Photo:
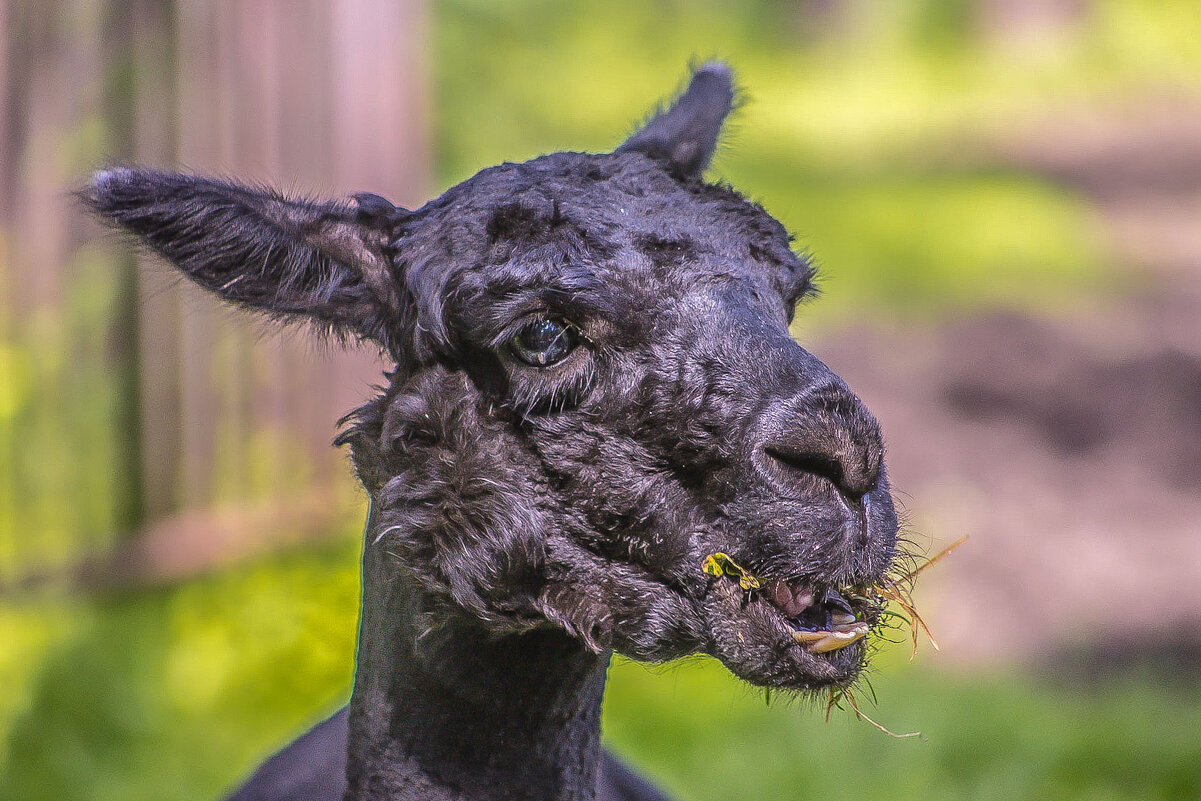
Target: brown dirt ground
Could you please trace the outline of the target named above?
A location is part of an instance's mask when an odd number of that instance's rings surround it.
[[[1110,661],[1128,661],[1131,652],[1163,653],[1201,665],[1201,407],[1201,137],[1201,103],[1187,109],[1113,110],[1087,117],[1069,115],[992,150],[995,161],[1071,185],[1094,202],[1118,253],[1143,290],[1053,319],[999,311],[934,328],[865,329],[832,335],[813,348],[860,393],[881,420],[888,441],[890,470],[915,543],[933,551],[966,534],[971,540],[924,578],[917,597],[943,648],[941,662],[1055,662],[1068,653],[1106,653]]]
[[[1191,352],[1156,342],[1115,346],[1096,321],[1063,323],[1010,314],[992,314],[937,329],[843,334],[817,350],[853,385],[881,420],[888,441],[890,470],[915,544],[932,552],[966,534],[971,540],[923,579],[918,596],[948,658],[956,661],[1041,660],[1065,645],[1089,639],[1124,641],[1175,639],[1201,631],[1201,424],[1201,348]]]

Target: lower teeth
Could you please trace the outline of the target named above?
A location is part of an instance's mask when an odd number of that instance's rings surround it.
[[[806,646],[812,653],[825,653],[841,649],[864,637],[868,630],[868,625],[864,622],[859,622],[854,624],[836,627],[832,630],[826,631],[793,631],[792,636],[795,641]]]

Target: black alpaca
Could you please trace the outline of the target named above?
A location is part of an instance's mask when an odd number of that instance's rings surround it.
[[[600,710],[610,652],[656,662],[704,652],[753,684],[802,692],[849,684],[865,664],[864,636],[877,618],[861,591],[880,580],[894,556],[897,526],[877,423],[843,381],[788,335],[795,305],[811,290],[812,266],[791,251],[789,235],[775,219],[728,187],[702,181],[733,98],[730,70],[720,63],[697,69],[686,92],[611,154],[557,153],[484,170],[413,212],[366,193],[344,202],[311,202],[213,179],[133,168],[97,173],[86,199],[100,215],[133,233],[201,285],[233,303],[378,344],[397,363],[380,395],[347,417],[338,443],[348,445],[371,502],[363,556],[364,590],[356,678],[347,716],[340,713],[267,763],[236,799],[654,799],[662,796],[601,751]]]

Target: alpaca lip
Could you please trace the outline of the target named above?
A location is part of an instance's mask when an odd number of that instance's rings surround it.
[[[798,582],[774,581],[764,587],[764,595],[784,616],[792,638],[815,654],[828,653],[845,647],[866,636],[870,627],[867,621],[858,619],[853,608],[843,595],[831,587],[819,594],[811,586]]]

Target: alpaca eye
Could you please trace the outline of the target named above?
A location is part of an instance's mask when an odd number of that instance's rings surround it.
[[[579,342],[579,331],[575,327],[563,322],[550,319],[543,319],[531,323],[523,328],[511,341],[511,349],[516,357],[527,364],[537,367],[546,367],[562,361],[576,348]]]

